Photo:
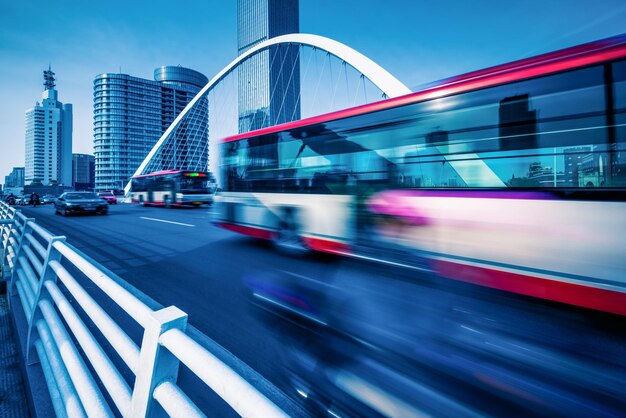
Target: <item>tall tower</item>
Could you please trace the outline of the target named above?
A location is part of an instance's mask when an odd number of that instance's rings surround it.
[[[104,73],[97,76],[94,81],[94,125],[95,187],[96,191],[116,189],[122,189],[127,183],[161,136],[186,106],[208,82],[207,77],[194,70],[178,66],[162,66],[154,70],[154,81],[119,73]],[[189,117],[184,120],[175,134],[175,139],[163,151],[159,169],[175,169],[208,170],[208,102],[205,98],[198,102]]]
[[[44,71],[44,91],[42,95],[42,103],[37,102],[34,107],[26,111],[25,160],[25,183],[30,184],[34,181],[41,181],[45,186],[56,183],[60,185],[71,186],[72,182],[72,104],[62,104],[58,99],[58,93],[55,89],[55,75],[50,68]]]
[[[501,150],[532,149],[537,148],[537,110],[530,110],[530,97],[527,93],[501,99],[499,107],[499,145]]]
[[[291,121],[300,118],[300,70],[297,45],[275,47],[257,54],[244,62],[239,66],[238,85],[239,132],[244,132]],[[299,0],[238,0],[238,55],[268,39],[281,35],[299,32]]]

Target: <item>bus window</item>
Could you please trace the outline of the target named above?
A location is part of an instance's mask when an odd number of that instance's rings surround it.
[[[612,68],[614,84],[614,112],[615,134],[615,140],[612,163],[612,186],[619,187],[626,187],[626,60],[613,64]]]
[[[132,181],[131,185],[133,193],[134,192],[142,192],[146,191],[146,179],[144,178],[133,178]]]

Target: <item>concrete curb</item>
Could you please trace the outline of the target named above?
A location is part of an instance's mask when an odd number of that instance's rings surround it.
[[[18,418],[26,417],[30,415],[23,378],[22,359],[19,354],[15,331],[11,320],[6,292],[0,291],[0,417],[5,418]]]

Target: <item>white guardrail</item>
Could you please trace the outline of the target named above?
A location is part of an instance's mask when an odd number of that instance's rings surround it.
[[[159,415],[163,411],[154,405],[156,401],[170,417],[204,417],[203,413],[177,384],[178,369],[181,362],[240,415],[246,417],[280,417],[288,415],[242,377],[186,333],[187,314],[173,306],[155,311],[105,273],[106,269],[85,257],[61,236],[55,236],[10,206],[0,201],[0,234],[2,245],[2,279],[7,280],[9,293],[17,291],[28,325],[26,360],[29,365],[40,361],[56,417],[105,417],[119,415],[126,417],[143,417]],[[82,273],[81,280],[95,285],[143,328],[142,343],[138,346],[69,270]],[[134,385],[130,386],[74,307],[76,303],[134,375]],[[113,404],[109,405],[100,387],[106,391]],[[67,299],[71,295],[73,304]]]

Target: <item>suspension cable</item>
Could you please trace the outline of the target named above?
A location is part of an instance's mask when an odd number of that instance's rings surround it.
[[[299,62],[300,54],[300,48],[298,48],[298,52],[297,52],[295,60],[294,59],[294,65],[292,65],[292,68],[288,82],[281,103],[281,105],[278,111],[279,118],[281,115],[284,103],[286,98],[289,93],[289,87],[291,83],[296,66],[295,63]],[[298,88],[299,90],[299,85]]]
[[[313,46],[313,54],[310,54],[308,59],[303,78],[300,82],[305,82],[310,64],[311,59],[317,48]],[[292,114],[291,118],[292,122],[295,118],[296,111],[300,102],[302,95],[302,88],[300,88],[298,94],[297,100],[296,101],[296,105]],[[306,46],[302,45],[300,47],[301,49],[305,47]]]

